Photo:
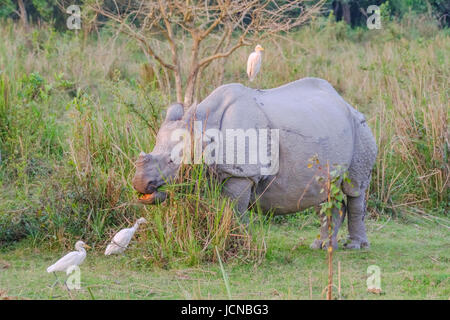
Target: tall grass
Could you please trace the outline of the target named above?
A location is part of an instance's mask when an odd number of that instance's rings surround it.
[[[235,258],[250,261],[260,260],[264,253],[264,237],[268,225],[258,221],[248,232],[232,219],[232,204],[220,196],[220,186],[212,182],[202,166],[185,168],[177,184],[167,187],[171,197],[163,205],[147,207],[135,204],[136,195],[130,184],[134,171],[134,161],[140,150],[150,152],[165,108],[174,98],[173,92],[156,83],[141,52],[133,41],[120,37],[116,39],[105,29],[99,38],[60,34],[44,27],[27,34],[17,25],[6,23],[0,27],[0,145],[2,159],[0,166],[0,243],[7,244],[26,236],[36,244],[45,242],[50,246],[65,245],[72,248],[74,240],[82,237],[98,248],[103,247],[118,228],[130,225],[138,216],[146,216],[150,222],[142,232],[133,252],[141,262],[164,266],[177,262],[193,264],[206,260],[215,260],[215,246],[224,259]],[[318,20],[285,38],[263,44],[266,49],[258,86],[265,88],[277,86],[303,77],[312,76],[327,79],[348,101],[365,114],[376,136],[379,152],[369,195],[369,205],[372,212],[392,214],[417,209],[442,213],[448,204],[448,144],[449,58],[450,44],[448,30],[439,30],[432,24],[413,25],[409,22],[385,24],[382,30],[351,30],[344,24],[330,20]],[[241,82],[248,85],[244,66],[251,48],[240,50],[225,63],[225,74],[215,64],[204,74],[199,92],[202,98],[223,82]]]
[[[221,186],[214,177],[214,173],[202,165],[182,167],[177,181],[173,184],[166,186],[164,190],[168,192],[168,199],[161,205],[153,208],[144,207],[149,223],[138,248],[139,255],[143,251],[149,262],[164,267],[171,262],[180,262],[191,265],[195,265],[202,261],[216,261],[217,257],[214,250],[218,250],[223,259],[228,260],[232,258],[247,262],[259,262],[265,254],[265,237],[268,227],[261,215],[257,215],[248,226],[242,225],[234,217],[233,207],[229,199],[220,196],[221,192]]]

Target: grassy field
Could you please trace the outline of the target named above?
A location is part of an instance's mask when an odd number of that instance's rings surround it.
[[[22,243],[15,250],[0,254],[0,296],[35,299],[227,299],[227,294],[219,264],[204,264],[189,268],[174,268],[169,270],[143,267],[133,260],[134,244],[128,255],[106,257],[97,252],[89,252],[85,262],[81,267],[81,290],[73,290],[70,296],[66,289],[60,285],[51,288],[55,278],[44,270],[64,252],[42,248],[32,248]],[[425,223],[423,219],[395,222],[391,220],[369,220],[368,227],[372,249],[363,252],[338,250],[335,254],[334,298],[343,299],[450,299],[450,235],[447,229],[436,223]],[[232,299],[323,299],[327,280],[326,252],[309,250],[309,245],[317,234],[317,222],[314,216],[302,215],[273,223],[267,241],[268,250],[266,258],[261,264],[243,264],[236,262],[225,265],[225,271],[229,279]],[[366,292],[367,267],[375,264],[381,268],[381,295]],[[340,265],[341,291],[338,295],[337,261]],[[62,273],[59,278],[65,279]]]
[[[145,57],[135,42],[104,27],[98,35],[57,32],[45,26],[33,27],[28,33],[17,24],[6,22],[0,28],[0,295],[27,298],[68,298],[68,293],[60,288],[49,289],[54,277],[44,270],[63,253],[72,250],[76,240],[82,239],[94,247],[82,268],[83,290],[72,294],[81,299],[96,298],[223,298],[227,296],[215,252],[216,245],[224,259],[233,298],[322,298],[326,282],[325,253],[310,250],[309,245],[319,230],[315,216],[304,213],[263,222],[249,234],[235,226],[230,203],[220,197],[220,186],[208,184],[201,170],[188,169],[179,184],[169,187],[172,197],[161,206],[144,207],[136,204],[137,195],[131,185],[135,160],[140,151],[151,152],[162,116],[175,95],[172,89],[158,84]],[[365,114],[376,138],[379,151],[368,196],[368,236],[372,243],[372,250],[359,252],[337,251],[334,262],[341,261],[341,295],[342,299],[369,298],[449,298],[449,193],[448,130],[450,87],[450,35],[448,29],[439,29],[436,24],[425,19],[385,23],[382,30],[352,29],[342,22],[321,18],[282,39],[262,43],[266,49],[258,87],[271,88],[305,77],[318,77],[328,80],[348,102]],[[202,99],[222,83],[240,82],[249,85],[245,71],[245,63],[251,48],[236,51],[226,62],[224,75],[215,63],[203,74],[199,94]],[[101,253],[113,234],[142,215],[149,221],[125,256],[105,258]],[[366,268],[373,263],[381,268],[383,293],[380,297],[366,292]],[[242,241],[231,237],[236,232]]]

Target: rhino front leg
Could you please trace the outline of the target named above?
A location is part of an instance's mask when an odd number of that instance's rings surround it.
[[[321,214],[320,217],[321,224],[320,233],[320,238],[314,240],[310,247],[310,248],[315,249],[326,249],[329,244],[329,227],[328,220],[325,214]],[[346,208],[343,202],[342,211],[342,215],[340,214],[338,209],[333,209],[333,223],[334,229],[332,237],[332,245],[334,249],[338,248],[337,240],[337,236],[340,228],[345,218]]]
[[[345,246],[345,248],[350,249],[356,249],[367,248],[369,247],[369,243],[367,238],[365,225],[364,221],[365,215],[365,192],[361,192],[358,197],[347,197],[348,201],[348,222],[349,242]]]
[[[247,212],[251,196],[253,181],[249,179],[245,178],[231,177],[226,180],[223,187],[223,193],[230,198],[235,201],[236,201],[235,210],[239,219],[244,223],[249,223],[249,218]]]

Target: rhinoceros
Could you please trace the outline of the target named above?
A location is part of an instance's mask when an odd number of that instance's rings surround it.
[[[148,154],[141,152],[136,163],[136,172],[132,182],[134,188],[146,196],[147,203],[159,203],[167,197],[159,188],[176,177],[180,167],[180,161],[174,158],[174,152],[181,140],[174,139],[174,133],[182,130],[193,132],[194,123],[199,123],[202,134],[211,131],[217,134],[203,134],[200,144],[204,152],[205,144],[215,139],[217,148],[211,154],[216,161],[219,157],[222,161],[207,164],[216,171],[223,186],[223,194],[235,200],[235,211],[245,220],[249,207],[257,200],[262,210],[280,214],[294,213],[310,207],[317,207],[326,200],[327,194],[323,192],[324,184],[314,177],[319,173],[311,167],[311,158],[323,165],[319,174],[324,174],[324,169],[337,164],[341,170],[347,171],[350,181],[343,181],[339,184],[347,198],[344,214],[334,211],[333,219],[335,228],[332,238],[332,247],[337,247],[337,233],[347,212],[349,238],[344,247],[354,249],[369,247],[364,220],[366,207],[365,192],[369,185],[377,151],[375,139],[363,115],[346,102],[326,80],[315,78],[304,78],[276,88],[265,90],[253,89],[237,83],[222,85],[216,89],[198,105],[193,105],[185,111],[182,105],[177,103],[170,106],[157,135],[153,151]],[[320,238],[312,242],[311,249],[325,248],[325,241],[328,237],[328,228],[325,224],[321,227]],[[239,138],[237,132],[244,135],[244,146],[234,148],[223,147],[228,142],[234,144]],[[258,136],[257,141],[270,141],[266,147],[259,145],[256,150],[250,148],[250,140],[255,141],[255,131]],[[270,161],[250,160],[255,152],[265,155],[271,154]],[[240,153],[245,155],[245,162],[235,161]],[[217,132],[221,133],[232,131],[235,136],[224,134],[218,138]]]

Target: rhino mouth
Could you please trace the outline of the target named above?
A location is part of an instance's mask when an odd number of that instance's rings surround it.
[[[155,191],[151,193],[140,194],[140,196],[138,198],[138,202],[144,204],[158,204],[164,202],[167,197],[167,193],[156,190],[157,191]]]
[[[141,203],[150,204],[154,203],[155,193],[154,191],[153,193],[141,194],[140,195],[138,198],[138,201]]]

